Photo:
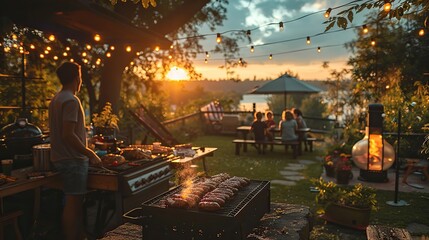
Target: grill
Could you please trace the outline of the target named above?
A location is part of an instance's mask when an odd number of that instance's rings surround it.
[[[99,190],[96,197],[99,202],[97,210],[91,211],[96,213],[94,225],[94,231],[96,235],[101,235],[104,231],[112,229],[122,224],[123,220],[122,215],[126,212],[134,208],[139,207],[141,203],[169,189],[169,179],[173,176],[167,157],[159,157],[152,160],[133,161],[139,166],[130,166],[125,163],[116,167],[111,167],[107,170],[101,170],[98,168],[90,168],[88,179],[88,188]]]
[[[235,239],[245,239],[246,237],[258,223],[262,216],[266,213],[270,211],[270,181],[251,180],[249,185],[239,190],[220,210],[213,212],[200,211],[197,209],[189,209],[167,208],[161,207],[160,201],[167,198],[172,195],[181,191],[183,187],[179,186],[143,203],[141,210],[141,222],[144,239],[154,240],[181,239],[218,239],[226,239],[230,240]]]

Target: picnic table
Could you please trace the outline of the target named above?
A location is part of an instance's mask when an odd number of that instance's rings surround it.
[[[244,140],[243,148],[243,152],[247,152],[247,147],[246,140],[248,140],[248,134],[250,133],[251,127],[252,126],[240,126],[236,128],[237,134],[239,136],[241,136],[241,140]],[[316,141],[316,138],[311,138],[303,139],[299,138],[298,141],[299,142],[297,152],[298,150],[298,155],[302,155],[302,144],[303,142],[309,145],[311,153],[313,150],[313,142]],[[313,131],[309,128],[301,128],[297,130],[297,133],[308,133]],[[274,136],[279,135],[281,130],[277,127],[269,131],[272,131]],[[274,138],[277,140],[281,140],[282,139],[278,137]],[[303,134],[298,134],[299,136]]]

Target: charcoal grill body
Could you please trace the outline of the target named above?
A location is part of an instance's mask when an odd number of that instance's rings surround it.
[[[242,189],[218,211],[212,212],[199,211],[198,209],[188,209],[164,208],[157,205],[160,200],[180,191],[180,187],[173,189],[150,200],[142,204],[142,226],[143,236],[145,240],[197,239],[204,240],[209,240],[213,239],[220,240],[224,240],[245,239],[247,236],[258,223],[264,214],[270,211],[270,181],[264,181],[252,180],[250,185]]]

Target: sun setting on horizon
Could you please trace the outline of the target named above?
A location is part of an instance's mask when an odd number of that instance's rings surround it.
[[[178,81],[183,80],[189,80],[189,77],[187,71],[181,68],[175,66],[173,67],[172,67],[166,76],[169,80],[174,80]]]

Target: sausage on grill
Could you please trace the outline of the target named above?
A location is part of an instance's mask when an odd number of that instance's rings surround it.
[[[221,206],[216,202],[200,202],[198,206],[200,210],[209,211],[215,211],[221,209]]]

